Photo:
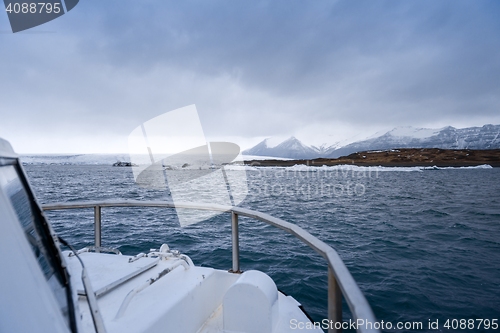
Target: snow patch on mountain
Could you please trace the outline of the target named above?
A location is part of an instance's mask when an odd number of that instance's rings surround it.
[[[396,137],[408,137],[421,139],[430,137],[439,134],[439,132],[443,129],[435,129],[419,128],[415,128],[410,126],[407,126],[403,127],[397,127],[386,133],[389,135]]]

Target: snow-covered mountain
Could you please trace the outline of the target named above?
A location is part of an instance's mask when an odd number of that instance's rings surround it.
[[[243,155],[270,156],[295,159],[311,159],[321,157],[330,157],[334,158],[348,155],[354,152],[372,150],[383,150],[399,148],[431,148],[454,149],[500,149],[500,125],[485,125],[481,127],[473,127],[458,129],[450,126],[439,129],[434,129],[407,127],[397,127],[381,135],[376,135],[368,139],[351,143],[341,147],[334,145],[309,146],[294,137],[288,139],[278,144],[275,140],[266,139],[250,149],[243,151]]]
[[[255,146],[242,152],[244,156],[245,155],[270,156],[284,158],[301,159],[307,159],[316,158],[320,156],[319,150],[304,144],[299,140],[293,136],[277,145],[273,145],[272,139],[266,139],[261,142]]]
[[[458,129],[450,126],[439,129],[433,129],[406,127],[398,127],[380,136],[361,141],[355,142],[335,150],[327,157],[335,157],[345,156],[358,151],[377,150],[382,150],[398,148],[431,148],[454,149],[496,149],[500,148],[500,125],[485,125],[481,127],[473,127]]]

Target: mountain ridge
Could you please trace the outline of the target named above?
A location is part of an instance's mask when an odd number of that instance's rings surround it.
[[[279,144],[273,147],[268,144],[269,138],[265,139],[259,143],[255,146],[242,152],[244,155],[267,156],[298,159],[306,159],[310,158],[319,154],[318,150],[304,144],[299,140],[293,136],[292,136]]]
[[[440,129],[418,128],[407,126],[396,127],[381,135],[358,141],[340,147],[336,144],[330,145],[324,144],[319,146],[307,145],[293,136],[275,146],[268,146],[269,139],[264,140],[255,146],[242,152],[246,155],[265,156],[272,156],[284,158],[299,159],[330,158],[336,158],[362,151],[385,150],[403,148],[429,148],[452,149],[472,149],[476,150],[493,149],[500,149],[500,125],[487,124],[480,127],[469,127],[458,129],[449,125]]]

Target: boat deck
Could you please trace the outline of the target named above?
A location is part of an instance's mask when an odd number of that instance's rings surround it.
[[[299,303],[291,297],[278,292],[274,283],[270,284],[266,279],[272,280],[263,273],[255,271],[237,274],[211,268],[190,265],[178,255],[166,257],[143,256],[139,257],[101,253],[86,252],[78,254],[83,262],[95,293],[107,332],[160,332],[205,333],[228,332],[227,327],[241,327],[240,332],[279,333],[301,330],[296,326],[292,329],[291,323],[311,323],[299,307]],[[81,279],[81,265],[77,258],[69,252],[64,253],[72,281],[72,285],[79,295],[79,303],[84,332],[94,332],[94,327]],[[261,290],[271,299],[276,296],[276,302],[270,301],[269,313],[263,312],[266,301],[260,302],[258,297]],[[248,318],[244,316],[251,311],[257,318]],[[229,308],[224,309],[224,304],[231,304]],[[238,303],[238,296],[244,301]],[[322,332],[319,328],[311,331]]]

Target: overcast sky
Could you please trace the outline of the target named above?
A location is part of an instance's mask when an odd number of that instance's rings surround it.
[[[82,0],[72,11],[53,21],[24,32],[11,34],[6,12],[0,15],[0,136],[10,141],[18,153],[54,153],[127,152],[127,135],[138,125],[165,112],[196,103],[207,140],[229,140],[247,148],[266,137],[295,135],[306,143],[332,142],[364,137],[398,126],[408,126],[437,128],[449,125],[457,127],[480,126],[489,123],[500,124],[500,1],[377,1],[300,1],[296,0],[249,1]]]

